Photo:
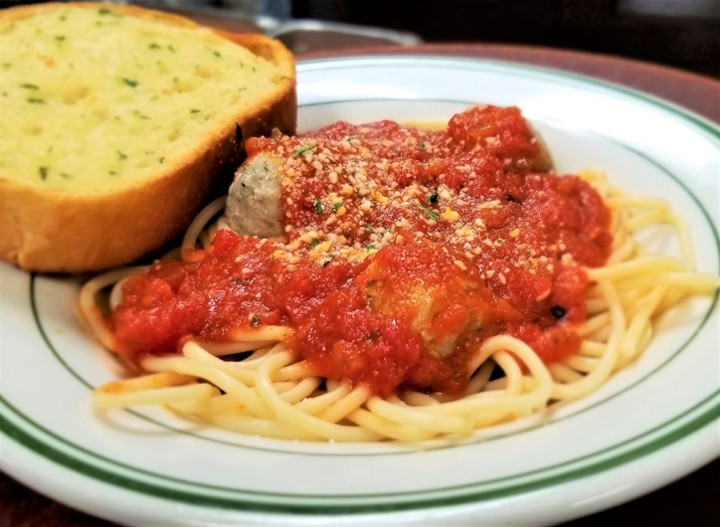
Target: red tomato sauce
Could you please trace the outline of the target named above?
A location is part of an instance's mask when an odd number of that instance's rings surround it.
[[[124,300],[108,318],[121,353],[131,359],[171,352],[189,335],[207,342],[222,342],[233,329],[287,324],[296,330],[287,347],[323,376],[367,385],[384,396],[400,387],[456,393],[469,379],[468,360],[488,336],[508,333],[528,343],[543,361],[550,363],[576,352],[581,342],[576,329],[585,319],[585,299],[589,283],[583,267],[602,266],[611,252],[610,214],[597,192],[577,176],[553,174],[550,160],[517,108],[478,106],[452,117],[445,131],[420,130],[388,121],[357,125],[341,122],[303,136],[249,139],[248,156],[269,152],[282,162],[278,174],[281,185],[286,239],[260,239],[222,229],[209,249],[192,251],[182,262],[156,261],[146,275],[132,278],[123,286]]]

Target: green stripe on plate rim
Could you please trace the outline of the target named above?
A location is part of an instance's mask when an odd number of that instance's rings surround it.
[[[524,493],[594,475],[653,453],[715,422],[720,410],[720,390],[674,420],[661,424],[648,434],[630,440],[625,448],[577,468],[545,474],[516,483],[512,478],[489,485],[468,484],[440,489],[393,494],[371,494],[352,496],[323,496],[228,490],[211,487],[205,493],[199,492],[197,485],[187,484],[185,488],[174,488],[123,474],[109,472],[98,466],[56,448],[47,439],[43,442],[12,423],[0,411],[0,430],[25,447],[73,471],[128,491],[193,505],[237,510],[310,514],[316,513],[340,514],[376,512],[380,509],[391,511],[431,508],[487,501]],[[0,403],[13,412],[4,399],[0,397]]]
[[[377,511],[379,506],[386,510],[401,510],[445,506],[462,503],[479,502],[527,492],[605,471],[650,454],[683,439],[713,423],[720,413],[720,389],[692,408],[638,436],[589,456],[585,464],[579,464],[574,460],[560,464],[552,470],[544,469],[519,482],[516,476],[479,484],[474,483],[453,487],[387,495],[326,496],[271,493],[206,486],[212,494],[199,492],[200,486],[191,482],[175,481],[189,489],[171,488],[106,470],[77,456],[81,449],[28,420],[30,427],[41,431],[46,437],[38,438],[0,412],[0,428],[7,436],[37,454],[72,470],[130,491],[197,505],[249,511],[340,514]],[[717,140],[720,135],[719,128],[681,109],[667,104],[661,100],[621,87],[572,74],[539,68],[532,68],[545,76],[561,76],[573,80],[575,84],[590,82],[604,88],[619,90],[666,109],[708,132]],[[28,419],[0,395],[0,403],[21,419]],[[477,70],[479,61],[452,60],[453,65],[472,63]],[[125,467],[134,477],[143,472],[131,467]],[[717,304],[717,293],[706,319]],[[522,68],[510,67],[510,69],[525,72]],[[120,464],[110,461],[115,467],[122,468]],[[717,232],[712,224],[717,246]],[[98,458],[95,453],[81,453]],[[169,478],[159,475],[166,484]],[[144,476],[159,477],[145,472]],[[53,443],[66,444],[62,448]],[[494,62],[493,67],[503,66]],[[448,60],[437,60],[446,64]]]

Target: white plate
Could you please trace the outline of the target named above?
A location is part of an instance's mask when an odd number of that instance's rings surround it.
[[[485,440],[422,450],[394,445],[311,444],[255,438],[188,426],[160,410],[120,412],[104,420],[90,412],[89,389],[115,376],[116,363],[80,330],[73,315],[76,281],[29,275],[8,266],[0,266],[0,466],[9,474],[46,495],[98,516],[133,525],[439,524],[454,521],[480,525],[509,520],[524,525],[553,523],[592,513],[650,491],[692,471],[720,454],[718,415],[720,409],[718,296],[693,300],[668,319],[642,359],[593,396],[559,412],[547,426],[506,427]],[[520,106],[545,137],[561,172],[602,166],[614,182],[641,193],[667,198],[687,218],[694,234],[701,270],[719,271],[720,128],[667,103],[633,91],[567,73],[489,61],[413,57],[359,58],[302,62],[299,66],[300,123],[303,130],[338,120],[445,118],[475,102]]]

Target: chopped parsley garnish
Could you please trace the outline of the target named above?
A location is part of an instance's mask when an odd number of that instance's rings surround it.
[[[310,242],[309,246],[311,249],[316,247],[321,243],[319,239],[315,238]]]
[[[201,110],[193,108],[193,109],[190,110],[190,112],[191,114],[200,113]]]
[[[331,263],[332,259],[338,256],[337,254],[329,253],[325,255],[327,259],[322,263],[323,267],[325,267]]]
[[[333,212],[336,212],[344,206],[342,202],[336,202],[332,207]]]
[[[435,211],[422,206],[418,201],[416,205],[420,210],[424,212],[426,216],[429,220],[436,221],[438,218],[438,213]]]
[[[118,161],[119,160],[123,160],[127,159],[128,155],[123,152],[119,150],[117,150]]]
[[[40,166],[38,170],[39,172],[40,177],[42,180],[46,180],[48,175],[49,168],[46,166]]]
[[[426,143],[427,142],[423,141],[419,143],[418,146],[421,149],[425,149],[426,147]]]
[[[318,145],[315,144],[311,145],[307,145],[298,147],[293,150],[293,152],[295,156],[299,156],[305,153],[314,149],[314,148]]]
[[[373,226],[371,225],[366,225],[363,230],[367,233],[372,233],[374,230]]]
[[[250,318],[250,323],[251,327],[257,327],[261,324],[261,320],[260,316],[256,314],[252,314]]]
[[[378,248],[373,244],[369,244],[364,248],[369,251],[375,250]]]
[[[115,12],[109,8],[103,7],[98,10],[98,14],[102,16],[110,16],[120,18],[122,15],[119,13]],[[97,26],[97,21],[96,24]]]
[[[324,207],[320,199],[316,199],[314,203],[314,210],[315,214],[319,215],[323,213],[324,211]]]
[[[137,87],[139,83],[138,82],[137,80],[128,78],[122,78],[122,81],[127,85],[134,88],[135,87]]]
[[[550,309],[550,311],[554,318],[558,320],[563,318],[566,313],[566,311],[562,306],[556,305]]]
[[[148,48],[154,50],[161,49],[161,46],[158,44],[153,42],[148,45]]]
[[[426,201],[430,204],[434,205],[438,204],[438,188],[435,188],[434,191],[426,195]]]
[[[44,104],[45,102],[45,100],[40,98],[28,98],[27,101],[28,103],[35,104]]]
[[[31,83],[24,83],[20,85],[22,88],[34,90],[38,90],[39,88],[40,87],[36,85]]]

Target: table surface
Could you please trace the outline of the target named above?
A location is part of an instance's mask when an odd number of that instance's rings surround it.
[[[446,55],[518,62],[566,70],[617,83],[658,96],[691,110],[715,122],[720,123],[720,81],[684,71],[647,63],[608,56],[536,47],[482,44],[426,44],[412,47],[386,46],[357,48],[351,45],[332,52],[324,51],[321,46],[299,55],[298,59],[364,54],[386,54],[390,53]],[[646,522],[700,526],[714,525],[720,515],[720,460],[716,460],[678,481],[650,494],[605,511],[563,524],[568,527],[603,525],[613,521],[641,518]],[[0,472],[0,527],[100,527],[115,525],[67,507],[37,493]]]

